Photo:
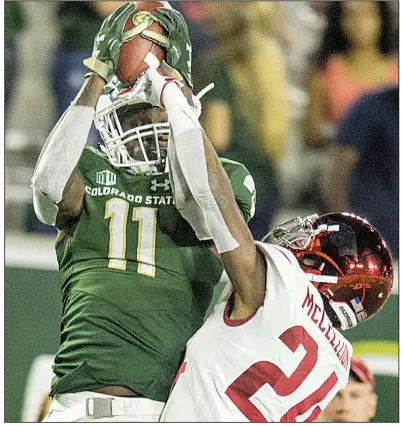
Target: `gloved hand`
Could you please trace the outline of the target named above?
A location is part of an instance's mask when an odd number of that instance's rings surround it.
[[[198,118],[198,113],[197,109],[188,104],[188,100],[182,92],[183,83],[170,76],[163,74],[162,71],[155,68],[149,68],[145,73],[146,81],[145,79],[144,91],[147,103],[157,106],[165,108],[168,114],[168,119],[175,134],[175,130],[180,133],[188,128],[197,129],[201,128]]]
[[[166,51],[166,61],[168,65],[179,72],[185,79],[191,89],[193,85],[191,70],[192,56],[192,49],[187,24],[181,13],[173,9],[162,7],[156,12],[151,13],[152,18],[162,26],[166,32],[167,36],[163,38],[154,32],[146,29],[142,32],[142,36],[163,46]]]
[[[122,35],[125,24],[129,16],[136,8],[135,4],[128,2],[115,10],[112,14],[105,19],[95,39],[93,50],[92,57],[84,60],[83,64],[91,71],[87,74],[96,74],[103,78],[108,83],[113,76],[118,66],[120,52],[120,48],[122,44]]]
[[[181,90],[183,83],[164,73],[161,70],[151,67],[145,72],[145,78],[146,76],[144,91],[146,94],[147,102],[155,106],[166,108],[166,109],[174,103],[181,103],[185,102],[187,105],[187,101]],[[167,91],[168,85],[170,87]]]

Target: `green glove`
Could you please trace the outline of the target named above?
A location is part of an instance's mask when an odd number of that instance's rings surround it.
[[[122,44],[122,35],[125,24],[129,16],[137,7],[134,3],[128,2],[115,10],[112,14],[105,19],[95,39],[92,56],[93,57],[83,60],[84,65],[91,71],[90,74],[96,74],[103,78],[106,82],[110,81],[118,66],[120,52],[120,48]]]
[[[152,31],[146,30],[142,31],[141,36],[162,45],[165,49],[167,53],[166,60],[169,66],[178,70],[192,89],[193,85],[191,70],[192,50],[187,24],[180,12],[172,9],[162,7],[156,12],[151,12],[152,18],[162,26],[167,34],[166,38]]]

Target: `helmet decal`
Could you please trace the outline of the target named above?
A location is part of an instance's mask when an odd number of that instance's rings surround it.
[[[364,321],[367,317],[366,311],[365,310],[361,302],[361,301],[360,297],[357,296],[356,298],[351,300],[351,306],[352,306],[356,316],[359,321]]]

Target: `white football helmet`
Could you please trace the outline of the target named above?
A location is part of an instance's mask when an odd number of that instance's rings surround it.
[[[140,76],[134,86],[128,87],[123,86],[116,77],[105,87],[104,93],[98,101],[94,123],[100,133],[105,145],[102,149],[106,153],[111,164],[117,168],[125,168],[136,174],[151,175],[165,173],[167,169],[167,145],[171,136],[171,128],[168,122],[146,123],[125,130],[122,124],[122,113],[129,106],[148,103],[144,92],[145,76]],[[133,156],[134,146],[137,154]]]

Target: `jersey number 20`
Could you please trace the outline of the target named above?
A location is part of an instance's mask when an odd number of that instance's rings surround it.
[[[110,219],[109,230],[109,262],[108,267],[113,269],[126,270],[126,229],[129,210],[129,203],[121,199],[114,198],[107,201],[105,211],[105,219]],[[155,275],[155,255],[156,225],[157,209],[144,207],[133,208],[131,220],[139,222],[137,251],[138,273],[154,277]]]
[[[279,338],[291,351],[295,352],[300,344],[305,348],[306,354],[290,377],[287,377],[281,369],[273,363],[266,361],[261,361],[254,364],[249,368],[230,385],[226,391],[227,395],[242,413],[252,422],[267,422],[267,420],[250,399],[260,388],[266,384],[270,385],[279,396],[288,396],[298,389],[307,377],[312,371],[317,361],[318,351],[318,345],[302,326],[295,326],[286,330]],[[304,414],[315,405],[317,405],[305,422],[313,421],[320,414],[321,410],[318,405],[336,384],[338,379],[334,371],[324,382],[321,386],[304,399],[292,407],[284,414],[280,420],[282,422],[295,422],[297,416]]]

